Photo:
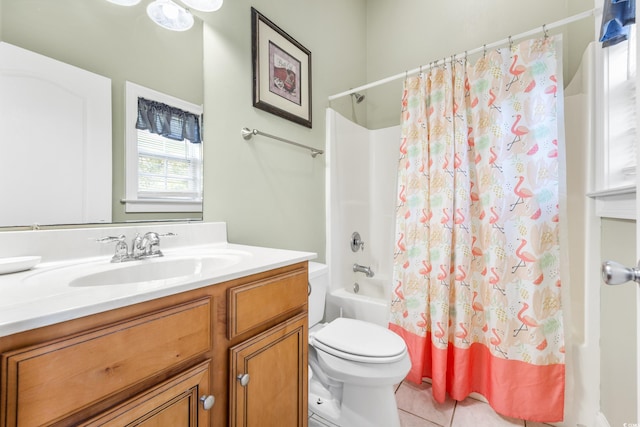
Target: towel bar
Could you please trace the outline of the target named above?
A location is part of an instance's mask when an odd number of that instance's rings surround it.
[[[276,136],[266,133],[260,131],[256,129],[252,130],[246,127],[241,129],[242,136],[245,140],[249,140],[255,135],[260,135],[264,136],[283,142],[297,146],[311,151],[311,155],[314,159],[318,154],[323,154],[325,151],[317,149],[292,141]]]

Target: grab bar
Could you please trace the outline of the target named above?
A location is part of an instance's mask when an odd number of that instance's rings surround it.
[[[314,159],[318,154],[323,154],[325,151],[317,149],[292,141],[276,136],[266,133],[260,131],[256,129],[252,130],[246,127],[241,129],[242,136],[245,140],[249,140],[255,135],[260,135],[264,136],[290,144],[303,148],[307,149],[311,151],[311,155]]]

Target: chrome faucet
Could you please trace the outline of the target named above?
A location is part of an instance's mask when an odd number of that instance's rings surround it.
[[[144,235],[141,244],[141,246],[145,255],[150,257],[159,256],[163,256],[159,246],[160,244],[160,235],[155,232],[149,232]],[[166,235],[173,235],[173,233],[169,233]]]
[[[370,277],[368,278],[374,277],[374,273],[371,269],[370,267],[363,266],[356,263],[354,263],[353,266],[353,272],[360,272],[365,273],[366,277]]]
[[[155,232],[147,232],[142,238],[138,233],[132,242],[131,254],[134,259],[139,259],[153,257],[161,257],[163,255],[159,247],[160,243],[160,235]],[[172,233],[168,233],[167,236],[174,234]]]
[[[160,237],[169,236],[175,236],[175,233],[159,234],[155,232],[147,232],[143,237],[138,234],[132,239],[130,252],[125,240],[125,235],[105,237],[96,241],[103,243],[117,242],[114,255],[111,260],[112,263],[131,261],[155,257],[162,257],[163,253],[160,249]]]

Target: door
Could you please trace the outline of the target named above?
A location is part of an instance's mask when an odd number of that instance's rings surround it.
[[[307,338],[306,334],[307,316],[305,312],[230,349],[230,425],[241,427],[277,426],[286,427],[302,427],[307,425],[306,401],[308,397],[306,388],[308,372],[307,363]]]
[[[640,175],[637,170],[640,164],[640,131],[640,105],[640,79],[637,73],[640,63],[640,44],[636,41],[636,159],[636,237],[636,258],[640,259],[640,232],[638,226],[640,223]],[[637,398],[637,407],[636,423],[640,423],[640,315],[637,315],[637,359],[636,363],[637,375],[637,384],[636,388]],[[640,313],[640,288],[636,286],[636,306],[639,313]]]
[[[606,283],[610,285],[617,285],[634,288],[627,295],[635,296],[635,327],[636,331],[635,344],[635,364],[636,376],[635,383],[636,409],[635,420],[626,420],[628,425],[640,425],[640,170],[640,121],[640,79],[636,71],[634,71],[635,75],[636,106],[635,123],[636,186],[635,215],[636,226],[635,239],[635,265],[623,265],[613,262],[606,261],[603,265],[603,276]],[[635,70],[640,66],[640,44],[635,41]],[[607,330],[602,330],[601,335],[608,334]],[[601,351],[609,351],[603,347]],[[600,375],[608,375],[605,371]],[[632,37],[637,37],[634,33]]]

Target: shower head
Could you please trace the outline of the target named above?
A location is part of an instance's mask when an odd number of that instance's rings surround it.
[[[365,99],[365,95],[357,93],[352,93],[351,96],[355,99],[356,103],[360,103]]]

